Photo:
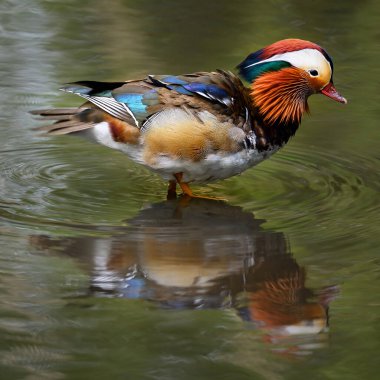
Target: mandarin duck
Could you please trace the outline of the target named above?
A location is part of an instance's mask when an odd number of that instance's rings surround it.
[[[34,110],[30,112],[51,120],[56,120],[54,124],[37,128],[51,135],[75,134],[84,136],[98,143],[125,153],[133,160],[156,172],[169,182],[168,194],[175,194],[177,182],[185,195],[194,196],[189,185],[193,183],[206,183],[236,175],[268,158],[286,144],[298,129],[303,113],[308,111],[307,99],[310,95],[321,93],[341,103],[347,103],[346,99],[339,94],[333,84],[333,62],[325,50],[315,43],[299,39],[286,39],[274,43],[249,55],[237,66],[238,76],[229,71],[201,72],[182,75],[149,75],[143,79],[114,82],[80,81],[66,85],[62,90],[82,97],[87,101],[78,108]],[[242,79],[251,84],[247,87],[243,84]]]

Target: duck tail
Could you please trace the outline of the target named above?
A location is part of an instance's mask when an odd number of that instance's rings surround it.
[[[45,109],[34,110],[30,111],[31,114],[40,116],[39,120],[51,120],[55,123],[35,128],[33,129],[48,135],[60,135],[69,134],[82,131],[93,127],[96,123],[96,118],[92,117],[96,110],[83,107],[67,108]]]

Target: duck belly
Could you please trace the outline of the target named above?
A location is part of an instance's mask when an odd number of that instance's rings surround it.
[[[166,155],[159,155],[156,159],[154,165],[146,165],[152,170],[156,172],[166,180],[172,180],[175,173],[183,173],[182,181],[189,183],[206,183],[228,178],[239,174],[251,167],[252,167],[269,157],[277,151],[280,147],[277,147],[260,152],[253,149],[240,151],[235,153],[223,154],[217,153],[208,155],[203,159],[196,162],[184,159],[173,158]]]

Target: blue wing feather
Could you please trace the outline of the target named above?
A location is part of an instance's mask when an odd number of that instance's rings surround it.
[[[215,85],[211,84],[206,84],[194,82],[184,86],[184,88],[191,92],[196,93],[209,99],[217,101],[227,105],[227,104],[231,103],[231,98],[227,92],[223,89]]]
[[[197,94],[212,101],[216,101],[225,105],[230,105],[232,102],[232,98],[226,91],[215,84],[197,82],[196,79],[202,80],[201,78],[197,78],[191,77],[192,80],[185,81],[186,76],[179,77],[170,75],[165,76],[151,76],[149,77],[155,85],[162,86],[175,91],[182,94],[189,95],[193,95]]]
[[[232,96],[224,89],[213,83],[211,77],[206,73],[199,74],[185,75],[179,76],[169,75],[149,76],[145,81],[119,82],[103,82],[85,81],[72,83],[62,89],[67,92],[71,92],[83,97],[112,115],[123,120],[128,120],[133,119],[137,126],[148,118],[152,113],[150,107],[160,105],[162,101],[158,90],[163,87],[169,90],[174,91],[180,94],[191,96],[201,96],[206,99],[213,102],[217,102],[226,106],[230,106],[233,100]],[[156,106],[154,112],[158,112]]]
[[[169,75],[167,76],[162,76],[161,79],[163,82],[171,84],[184,85],[188,84],[189,82],[186,81],[177,77],[178,76]]]
[[[184,86],[180,85],[168,85],[167,88],[170,88],[168,89],[173,90],[181,94],[188,95],[193,95],[193,93],[192,92],[187,90]]]
[[[148,116],[147,109],[147,105],[143,103],[143,100],[144,94],[128,93],[124,93],[120,94],[117,94],[113,96],[116,101],[122,103],[123,103],[128,106],[128,107],[134,115],[138,120],[144,119]]]

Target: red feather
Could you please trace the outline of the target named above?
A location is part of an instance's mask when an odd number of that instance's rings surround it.
[[[287,52],[296,51],[304,49],[316,49],[323,53],[323,49],[318,45],[309,41],[298,39],[285,39],[280,41],[279,41],[272,44],[263,49],[263,51],[261,55],[261,59],[267,59],[277,54],[282,54]]]

